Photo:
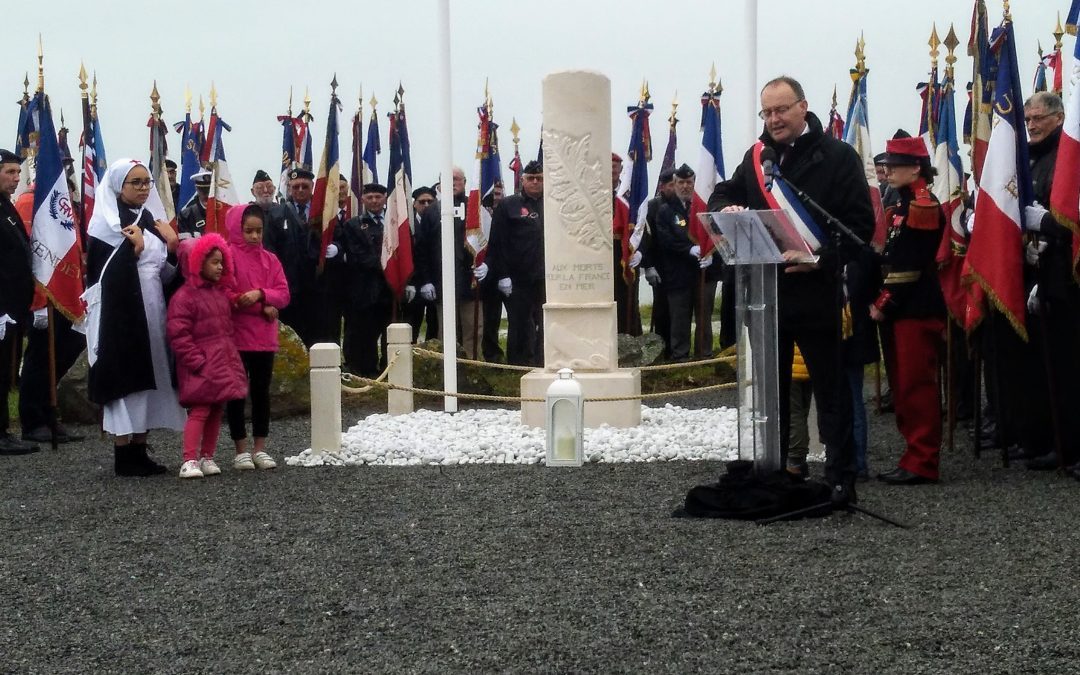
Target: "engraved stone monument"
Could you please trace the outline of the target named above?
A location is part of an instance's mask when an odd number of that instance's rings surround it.
[[[572,368],[586,398],[640,395],[640,371],[618,369],[616,330],[616,305],[613,298],[612,197],[610,173],[611,141],[610,82],[603,74],[585,71],[566,71],[547,75],[542,84],[546,297],[544,308],[544,368],[530,372],[521,379],[522,397],[543,399],[559,368]],[[640,424],[641,400],[629,400],[585,403],[585,426],[594,427],[604,423],[623,428]],[[522,419],[529,426],[545,426],[544,402],[522,402]]]

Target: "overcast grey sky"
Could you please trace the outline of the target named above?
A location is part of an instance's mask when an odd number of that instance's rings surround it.
[[[642,78],[647,78],[656,108],[652,124],[655,158],[649,174],[653,182],[665,147],[670,101],[677,90],[680,103],[678,162],[695,163],[700,142],[698,101],[714,61],[722,81],[725,158],[730,171],[750,142],[759,85],[780,72],[802,80],[812,109],[825,119],[835,84],[843,111],[851,84],[848,76],[859,31],[866,33],[870,121],[875,151],[900,126],[916,132],[919,103],[914,87],[930,69],[927,41],[934,20],[943,40],[951,21],[959,34],[957,80],[969,81],[972,62],[965,52],[973,0],[831,1],[773,0],[759,3],[759,82],[747,82],[744,0],[668,0],[659,4],[601,0],[545,0],[539,3],[451,0],[454,159],[472,178],[478,104],[482,102],[485,77],[489,79],[504,164],[512,157],[511,118],[518,118],[522,156],[535,156],[540,130],[540,81],[550,71],[585,68],[600,71],[612,79],[613,149],[624,154],[631,130],[625,107],[636,102]],[[349,123],[362,85],[365,100],[377,96],[385,148],[387,112],[400,79],[405,89],[415,184],[433,183],[438,172],[437,35],[435,0],[399,2],[246,0],[196,3],[106,0],[43,0],[7,9],[6,60],[0,79],[0,147],[13,146],[24,71],[36,82],[37,34],[43,34],[47,89],[57,113],[62,107],[74,140],[80,131],[78,73],[80,59],[98,75],[102,129],[109,158],[148,156],[149,93],[156,78],[168,122],[183,119],[185,85],[205,96],[215,82],[220,115],[234,127],[224,140],[231,167],[242,194],[256,168],[276,172],[280,165],[281,129],[274,117],[285,112],[290,84],[294,92],[294,112],[300,109],[305,87],[311,89],[315,163],[322,149],[331,79],[336,71],[343,108],[342,160],[349,160]],[[1036,40],[1048,51],[1057,11],[1066,14],[1069,0],[1017,0],[1012,6],[1026,96],[1036,64]],[[1071,73],[1074,38],[1065,36],[1066,73]],[[1001,21],[1001,2],[989,0],[991,26]],[[170,136],[170,155],[178,159],[179,136]],[[378,164],[384,182],[388,153],[384,151]],[[957,98],[958,116],[965,102]]]

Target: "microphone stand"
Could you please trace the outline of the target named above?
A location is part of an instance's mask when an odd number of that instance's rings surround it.
[[[844,237],[864,251],[874,252],[871,247],[848,227],[804,192],[804,191],[781,174],[779,167],[773,166],[773,182],[780,182],[787,185],[798,197],[804,203],[821,216],[831,228],[832,242],[838,258],[834,273],[837,291],[837,308],[842,307],[844,287],[841,247]],[[906,525],[848,501],[837,503],[831,499],[827,502],[756,521],[760,525],[767,525],[777,521],[786,520],[818,512],[842,510],[851,513],[860,513],[905,530]],[[840,357],[840,346],[843,340],[841,320],[837,325],[837,361],[836,366],[839,372],[843,369]],[[840,386],[848,386],[845,378],[841,378]]]

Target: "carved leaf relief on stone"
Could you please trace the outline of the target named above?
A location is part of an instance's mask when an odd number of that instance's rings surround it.
[[[545,150],[545,191],[558,205],[565,230],[581,244],[595,250],[612,247],[611,230],[611,216],[608,210],[612,199],[610,187],[604,180],[609,174],[599,166],[599,162],[588,160],[591,140],[591,133],[577,138],[556,130],[544,130],[543,134]]]

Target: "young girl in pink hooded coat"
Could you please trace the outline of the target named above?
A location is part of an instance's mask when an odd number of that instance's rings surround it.
[[[210,234],[183,242],[180,258],[186,281],[169,302],[167,317],[167,336],[176,360],[180,405],[189,408],[183,439],[183,463],[179,474],[181,478],[199,478],[220,473],[214,457],[226,402],[247,395],[247,381],[237,347],[233,339],[232,303],[227,289],[232,270],[230,251],[224,239],[216,234]]]
[[[278,312],[289,304],[291,296],[281,264],[276,256],[262,247],[264,212],[258,204],[236,205],[228,211],[225,220],[232,255],[235,265],[235,275],[229,283],[234,305],[235,340],[248,377],[252,409],[253,449],[248,452],[245,419],[246,396],[240,396],[227,404],[227,415],[230,431],[236,450],[234,469],[273,469],[277,464],[265,450],[270,420],[270,391],[275,353],[278,349]]]

